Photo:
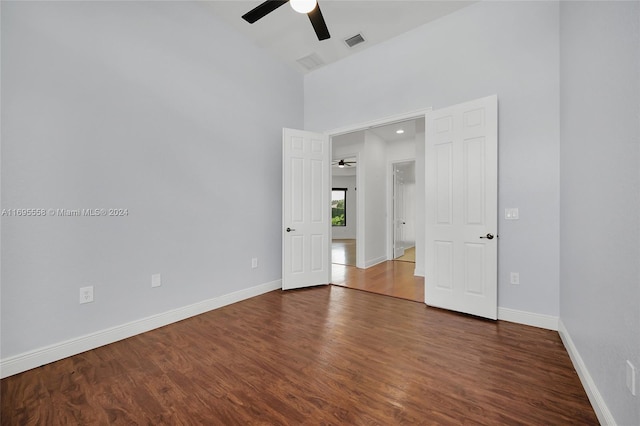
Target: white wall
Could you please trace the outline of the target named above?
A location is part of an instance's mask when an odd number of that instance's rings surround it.
[[[365,191],[364,211],[364,232],[366,236],[364,251],[364,258],[365,268],[387,260],[387,234],[386,230],[387,204],[387,181],[386,142],[370,131],[365,131],[364,151],[364,158],[361,162],[361,171],[364,182],[363,190]]]
[[[558,316],[559,275],[559,5],[551,2],[481,2],[306,75],[305,80],[305,129],[327,131],[392,115],[430,107],[438,108],[497,93],[499,102],[499,211],[506,207],[520,207],[520,221],[499,221],[499,306],[553,316]],[[516,287],[508,284],[509,271],[520,272],[521,284]]]
[[[634,398],[625,386],[625,361],[630,360],[640,369],[640,27],[640,2],[588,2],[562,2],[561,9],[561,272],[560,316],[566,330],[584,364],[586,373],[591,377],[615,422],[620,425],[640,425],[640,390]],[[600,419],[609,424],[610,419]]]
[[[356,239],[357,221],[357,204],[356,181],[356,176],[341,176],[333,174],[332,179],[332,188],[347,188],[346,201],[346,226],[332,226],[332,238],[337,239]]]
[[[416,139],[411,139],[407,140],[393,142],[387,142],[386,154],[388,163],[398,162],[415,159],[416,155],[416,146],[417,142]]]
[[[2,217],[2,245],[1,354],[4,358],[281,278],[281,127],[303,128],[303,79],[209,14],[203,2],[2,2],[2,208],[128,208],[127,217]],[[79,286],[95,285],[95,303],[78,305]],[[152,289],[150,285],[152,273],[162,273],[162,287]],[[251,257],[259,258],[259,268],[251,270]]]

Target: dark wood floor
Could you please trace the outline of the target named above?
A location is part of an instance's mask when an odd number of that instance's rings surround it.
[[[431,308],[417,303],[336,286],[325,286],[301,290],[272,292],[1,380],[1,425],[213,424],[217,425],[280,424],[395,425],[399,424],[576,425],[597,424],[597,420],[557,333],[511,323],[487,321]]]

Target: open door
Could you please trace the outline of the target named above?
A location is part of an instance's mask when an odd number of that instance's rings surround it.
[[[400,174],[401,172],[394,163],[393,168],[393,222],[394,226],[393,241],[393,259],[403,256],[405,251],[404,242],[405,215],[404,208],[404,187]]]
[[[426,115],[426,243],[425,304],[497,320],[497,122],[497,98],[496,95],[434,111]]]
[[[294,129],[283,129],[283,261],[282,284],[284,290],[330,283],[330,175],[330,148],[328,136]]]

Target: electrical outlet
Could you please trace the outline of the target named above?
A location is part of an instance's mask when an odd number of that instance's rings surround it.
[[[80,304],[89,303],[94,301],[94,287],[92,286],[86,286],[88,287],[83,287],[79,289],[79,302]]]
[[[258,266],[258,258],[252,258],[251,261],[251,267],[253,268],[257,268]]]
[[[626,384],[629,390],[633,396],[636,396],[636,370],[634,366],[628,359],[626,362]]]
[[[520,283],[519,277],[519,273],[517,272],[511,272],[510,275],[510,283],[513,285],[519,285]]]
[[[157,273],[159,274],[153,274],[151,277],[151,287],[153,288],[161,286],[161,274]]]

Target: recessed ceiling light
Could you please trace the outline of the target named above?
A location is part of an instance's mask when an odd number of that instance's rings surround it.
[[[404,130],[403,129],[399,129],[395,132],[398,134],[403,134],[404,132]]]

